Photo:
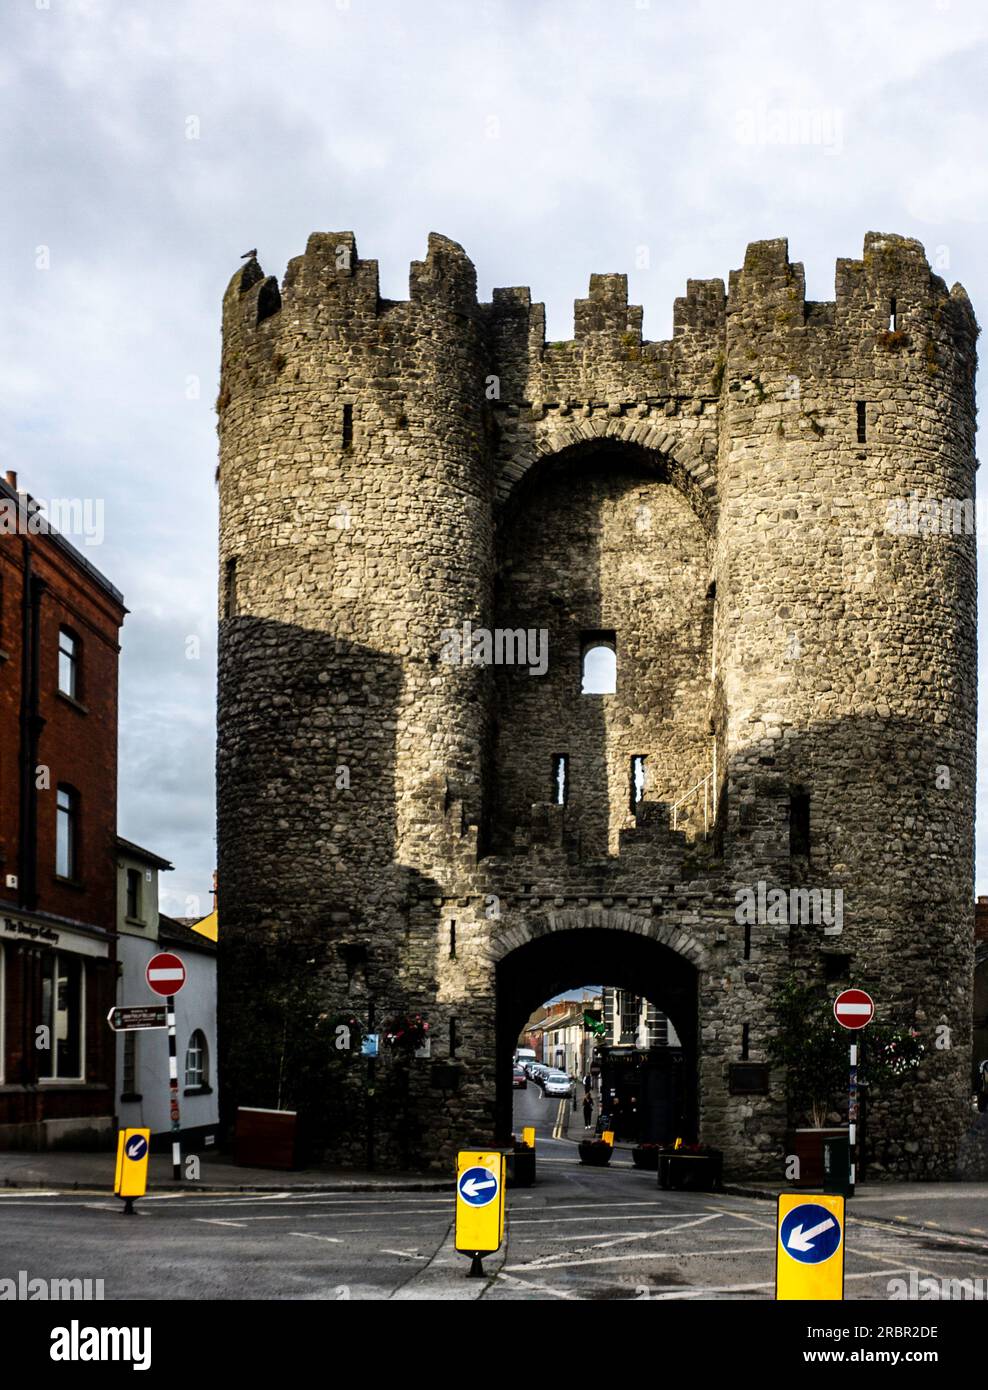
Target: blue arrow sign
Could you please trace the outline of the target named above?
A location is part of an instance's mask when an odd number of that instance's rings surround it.
[[[139,1161],[145,1156],[148,1147],[146,1139],[142,1136],[138,1135],[130,1139],[125,1146],[128,1159],[135,1161]]]
[[[786,1253],[794,1259],[805,1264],[819,1264],[831,1258],[839,1248],[842,1237],[840,1221],[833,1213],[823,1206],[809,1202],[792,1209],[783,1220],[780,1231],[780,1242]]]
[[[465,1170],[459,1178],[458,1187],[459,1194],[463,1200],[475,1207],[485,1206],[496,1198],[499,1186],[498,1179],[494,1172],[484,1167],[476,1166]]]

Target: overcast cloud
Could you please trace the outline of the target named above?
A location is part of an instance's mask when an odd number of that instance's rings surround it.
[[[34,495],[105,498],[106,540],[86,553],[126,594],[121,686],[120,831],[176,863],[164,883],[164,908],[179,915],[207,910],[214,851],[212,772],[215,674],[216,400],[221,294],[243,251],[257,245],[265,272],[280,275],[313,230],[355,230],[360,253],[380,259],[383,295],[406,297],[408,262],[422,256],[430,229],[460,240],[476,264],[483,298],[497,285],[528,284],[547,308],[549,338],[571,337],[573,299],[585,295],[590,272],[626,271],[650,339],[670,334],[672,302],[690,277],[728,276],[752,239],[788,235],[791,257],[805,262],[809,297],[832,299],[835,258],[859,255],[866,229],[918,236],[948,282],[962,281],[983,319],[988,317],[986,110],[988,6],[945,0],[784,5],[614,0],[488,0],[478,3],[401,0],[4,0],[0,23],[0,114],[3,148],[0,268],[7,344],[0,360],[1,460]],[[818,144],[763,141],[765,121],[779,110],[815,112]],[[979,885],[988,893],[988,839],[981,830]]]

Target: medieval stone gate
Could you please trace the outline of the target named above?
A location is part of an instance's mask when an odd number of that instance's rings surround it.
[[[934,524],[973,496],[975,321],[965,293],[932,274],[918,242],[869,233],[862,260],[838,261],[835,303],[809,303],[784,241],[754,243],[730,281],[689,281],[668,342],[645,342],[622,275],[593,276],[570,342],[545,343],[543,309],[517,288],[478,304],[474,269],[460,247],[437,235],[411,271],[409,301],[381,300],[375,265],[344,234],[315,234],[280,286],[250,261],[225,296],[222,384],[219,747],[218,751],[222,1107],[297,1105],[313,1144],[342,1159],[444,1165],[461,1142],[505,1137],[497,1080],[519,1009],[555,981],[646,979],[688,1045],[699,1131],[737,1173],[778,1174],[788,1121],[781,1076],[765,1068],[765,1093],[739,1082],[738,1063],[766,1064],[773,990],[783,978],[880,984],[883,1011],[931,1038],[920,1069],[871,1105],[871,1155],[889,1170],[920,1176],[949,1172],[969,1100],[975,680],[975,539],[964,526]],[[351,1016],[370,1029],[417,1012],[430,1021],[431,1057],[364,1061],[333,1050],[332,1026]],[[840,903],[840,920],[742,920],[737,904],[782,890],[793,903]],[[614,674],[610,693],[583,693],[588,660],[596,652]]]

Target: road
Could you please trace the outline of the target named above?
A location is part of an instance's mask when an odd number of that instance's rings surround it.
[[[0,1277],[103,1278],[106,1298],[175,1299],[620,1299],[772,1299],[774,1286],[774,1211],[770,1203],[747,1197],[662,1192],[654,1174],[637,1171],[619,1149],[606,1170],[580,1166],[573,1143],[551,1136],[573,1112],[530,1087],[516,1098],[516,1126],[534,1122],[538,1132],[538,1186],[508,1192],[508,1236],[500,1254],[485,1261],[488,1279],[465,1280],[467,1261],[452,1249],[452,1192],[312,1193],[298,1190],[259,1194],[186,1193],[153,1195],[139,1201],[137,1217],[123,1217],[118,1201],[99,1194],[56,1195],[10,1190],[0,1195]],[[847,1230],[846,1298],[887,1299],[899,1278],[973,1279],[988,1275],[988,1237],[896,1229],[894,1200],[884,1221],[850,1215]]]

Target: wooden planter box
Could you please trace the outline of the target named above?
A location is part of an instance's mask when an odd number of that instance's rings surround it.
[[[606,1166],[609,1162],[613,1149],[611,1145],[599,1142],[584,1140],[579,1143],[578,1149],[581,1162],[590,1166]]]
[[[795,1154],[799,1161],[799,1176],[793,1185],[800,1188],[822,1188],[824,1183],[823,1154],[823,1139],[834,1137],[848,1137],[848,1128],[803,1128],[790,1132],[788,1149],[789,1153]]]
[[[234,1145],[234,1163],[239,1166],[290,1170],[298,1167],[298,1133],[296,1112],[246,1108],[239,1108],[237,1112]]]
[[[519,1145],[513,1150],[506,1150],[506,1184],[509,1188],[534,1186],[536,1178],[536,1151],[529,1146]]]
[[[660,1154],[658,1148],[647,1148],[637,1145],[632,1151],[633,1164],[637,1168],[650,1171],[657,1171],[658,1163]]]
[[[666,1190],[717,1191],[722,1187],[723,1155],[718,1150],[706,1155],[698,1155],[671,1153],[660,1154],[658,1162],[658,1186]]]

